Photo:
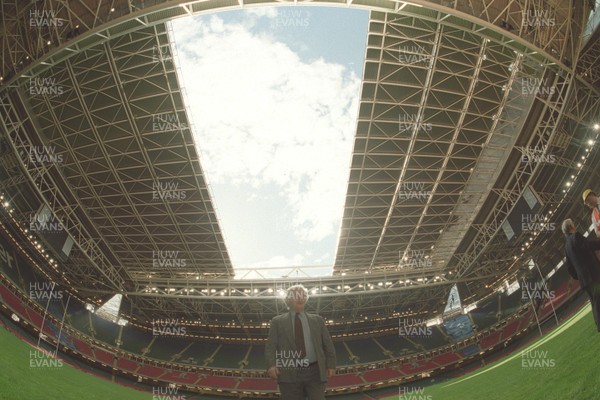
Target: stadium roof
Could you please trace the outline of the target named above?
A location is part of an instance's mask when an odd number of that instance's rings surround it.
[[[597,180],[598,152],[594,150],[599,115],[598,36],[581,37],[590,10],[585,2],[555,1],[551,7],[524,11],[518,1],[507,0],[415,2],[367,1],[323,2],[319,5],[344,5],[372,8],[358,122],[341,235],[334,268],[336,276],[302,280],[316,299],[314,307],[329,318],[388,315],[408,310],[430,316],[442,311],[449,288],[459,282],[464,304],[485,296],[508,279],[517,279],[521,267],[532,259],[544,270],[552,269],[563,254],[548,252],[562,241],[560,230],[523,232],[508,240],[501,228],[527,188],[536,194],[542,208],[536,212],[560,223],[560,218],[580,212],[579,191]],[[166,21],[177,16],[241,6],[276,4],[220,1],[131,3],[124,1],[98,7],[91,1],[44,3],[55,26],[48,28],[32,27],[29,16],[34,6],[3,2],[2,75],[0,97],[6,157],[0,190],[10,199],[16,228],[46,203],[61,220],[75,243],[70,259],[47,271],[93,300],[119,291],[130,301],[131,313],[141,320],[176,313],[209,321],[236,317],[240,324],[280,311],[273,299],[291,280],[235,281],[191,135],[174,63],[156,62],[171,56]],[[65,157],[60,164],[31,162],[31,149]],[[540,151],[553,162],[523,162],[523,157]],[[546,17],[544,24],[521,23],[529,15]],[[172,132],[154,132],[155,124],[173,124]],[[160,254],[167,246],[176,256]],[[169,264],[184,259],[186,265]]]

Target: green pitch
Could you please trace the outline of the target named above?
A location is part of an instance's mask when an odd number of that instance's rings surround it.
[[[13,400],[69,400],[73,399],[106,400],[152,400],[152,392],[143,392],[116,384],[104,379],[84,372],[69,365],[46,356],[18,338],[4,328],[0,326],[0,346],[1,350],[0,369],[0,399]]]
[[[600,399],[600,381],[598,371],[598,353],[600,349],[600,333],[597,333],[591,312],[591,306],[587,304],[573,316],[543,337],[530,344],[525,348],[487,366],[459,378],[424,388],[409,389],[407,395],[397,395],[385,398],[385,400],[512,400],[518,399],[529,400],[565,399],[588,400]]]
[[[587,400],[600,399],[600,383],[597,358],[600,347],[600,335],[596,331],[588,304],[563,324],[525,348],[488,366],[456,379],[429,387],[422,390],[413,388],[411,393],[403,396],[392,396],[385,400],[507,400],[522,399],[527,400],[566,399]],[[152,400],[152,392],[143,392],[116,384],[72,367],[64,362],[59,366],[36,355],[34,349],[5,329],[0,327],[0,347],[2,351],[0,361],[0,399],[13,400],[114,400]]]

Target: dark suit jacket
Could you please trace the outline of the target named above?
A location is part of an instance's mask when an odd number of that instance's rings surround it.
[[[282,352],[297,351],[292,323],[292,319],[289,312],[284,314],[277,316],[272,319],[267,342],[265,349],[265,355],[267,363],[267,369],[277,366],[276,357],[276,352]],[[320,371],[321,382],[327,382],[327,369],[334,369],[336,366],[336,352],[323,318],[315,314],[310,314],[306,313],[313,343]],[[296,370],[293,368],[279,368],[278,382],[296,382]]]
[[[594,251],[600,250],[600,240],[593,238],[586,238],[578,232],[567,235],[565,247],[566,261],[569,273],[573,278],[578,280],[582,289],[586,289],[591,283],[600,283],[600,265]]]

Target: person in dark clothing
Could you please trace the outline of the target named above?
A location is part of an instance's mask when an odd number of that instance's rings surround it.
[[[575,225],[571,219],[566,219],[562,224],[562,230],[566,237],[565,249],[566,261],[569,273],[574,279],[579,280],[580,286],[589,296],[596,325],[599,333],[600,331],[600,264],[595,255],[595,251],[600,249],[600,239],[594,238],[586,238],[576,230]]]
[[[326,382],[335,375],[336,357],[335,348],[323,318],[315,314],[306,313],[304,307],[309,298],[307,289],[301,285],[294,285],[287,290],[286,303],[290,311],[272,319],[269,334],[265,348],[265,356],[268,367],[268,375],[273,379],[277,380],[282,400],[304,400],[307,396],[309,400],[325,400]]]

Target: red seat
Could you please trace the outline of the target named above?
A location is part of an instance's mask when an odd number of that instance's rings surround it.
[[[389,368],[383,368],[385,369],[372,370],[364,373],[363,377],[368,383],[384,381],[384,380],[398,378],[403,376],[403,374],[397,370]]]
[[[341,375],[336,375],[329,379],[327,385],[328,388],[343,387],[355,386],[360,385],[365,383],[355,374],[339,374]]]
[[[241,381],[237,389],[243,390],[260,391],[277,391],[277,383],[275,380],[267,378],[246,378]]]
[[[197,384],[199,386],[205,386],[221,388],[226,388],[230,389],[234,388],[236,383],[236,379],[232,377],[216,376],[210,375],[201,379]]]

